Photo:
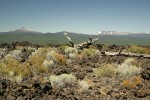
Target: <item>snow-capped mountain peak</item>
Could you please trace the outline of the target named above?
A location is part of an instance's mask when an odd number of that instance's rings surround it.
[[[130,32],[123,32],[111,31],[101,31],[96,33],[98,34],[96,35],[131,35],[142,34],[146,34],[143,32],[136,33]]]
[[[22,27],[17,29],[14,31],[23,32],[33,32],[30,28]]]

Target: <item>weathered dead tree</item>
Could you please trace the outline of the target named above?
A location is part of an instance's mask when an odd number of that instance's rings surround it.
[[[107,52],[105,51],[101,52],[101,55],[104,56],[104,55],[111,56],[118,56],[133,57],[141,57],[150,59],[150,55],[146,54],[141,54],[129,53],[131,52],[126,53],[122,52],[122,51],[121,47],[118,52]],[[64,33],[64,35],[68,40],[70,43],[72,48],[73,47],[79,49],[87,48],[94,43],[99,40],[99,38],[95,38],[93,39],[89,38],[89,41],[80,43],[81,44],[74,44],[70,37],[69,37],[67,33]]]
[[[99,40],[99,38],[95,38],[93,39],[89,38],[89,41],[80,43],[81,44],[74,44],[70,37],[69,37],[67,33],[64,33],[64,36],[67,38],[71,45],[71,47],[76,47],[74,48],[80,49],[87,48],[94,43]]]
[[[127,52],[129,53],[116,52],[104,52],[106,51],[100,53],[103,55],[112,56],[119,56],[132,57],[139,57],[146,58],[150,59],[150,55],[146,54],[138,54]]]

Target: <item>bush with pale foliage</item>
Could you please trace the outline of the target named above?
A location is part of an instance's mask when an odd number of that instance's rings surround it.
[[[69,58],[72,59],[76,59],[78,52],[79,51],[75,48],[71,47],[66,47],[65,50],[66,56],[67,54]]]
[[[65,53],[77,53],[79,51],[75,48],[71,47],[66,47],[65,49]]]
[[[53,50],[49,52],[46,54],[46,57],[48,61],[52,60],[56,60],[55,56],[56,52],[56,51]]]
[[[117,70],[116,68],[116,73],[124,77],[127,77],[135,75],[140,73],[141,72],[141,68],[136,65],[136,61],[132,58],[130,58],[126,59],[120,66],[119,64]]]
[[[92,81],[88,79],[82,79],[84,80],[80,80],[78,81],[79,89],[80,92],[87,92],[91,86],[92,87],[94,85],[93,81]]]
[[[5,56],[6,60],[7,58],[10,59],[8,58],[13,58],[19,61],[21,58],[21,54],[22,54],[21,50],[12,50],[14,51],[10,51],[10,53]]]
[[[57,86],[62,87],[70,85],[73,85],[75,83],[76,79],[76,77],[72,74],[61,74],[59,75],[55,76],[57,75],[52,75],[49,77],[50,83],[51,81],[52,86]]]
[[[54,64],[53,60],[47,61],[49,60],[44,60],[43,62],[43,66],[47,68],[51,68]]]

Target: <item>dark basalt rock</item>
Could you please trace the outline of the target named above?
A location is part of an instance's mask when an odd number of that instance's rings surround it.
[[[5,79],[4,78],[1,82],[2,88],[5,89],[7,88],[8,84],[7,82],[9,81]]]
[[[104,45],[102,44],[96,44],[96,48],[100,50],[102,50],[102,49]]]
[[[40,82],[39,81],[35,81],[33,84],[33,87],[37,89],[41,89]]]
[[[142,98],[147,97],[145,96],[150,96],[150,91],[149,90],[141,89],[137,91],[133,91],[136,93],[134,93],[135,97]]]
[[[11,46],[11,44],[7,43],[1,43],[0,46],[0,48],[6,48],[4,47],[10,48]]]
[[[18,41],[13,43],[16,47],[16,45],[21,46],[30,46],[31,44],[31,43],[27,41],[19,42]]]
[[[144,80],[150,80],[150,69],[148,70],[145,69],[145,70],[141,72],[141,75]]]
[[[22,49],[20,57],[21,57],[20,63],[21,62],[25,62],[31,54],[33,51],[30,50],[30,51],[24,48],[25,49]]]
[[[43,94],[44,92],[45,94],[51,91],[52,89],[51,83],[49,82],[47,82],[42,90],[43,90]]]

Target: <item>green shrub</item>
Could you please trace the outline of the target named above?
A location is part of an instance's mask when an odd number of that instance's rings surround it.
[[[97,77],[112,77],[115,73],[114,66],[116,65],[112,64],[105,64],[105,63],[100,66],[101,67],[96,68],[93,70],[94,72]]]
[[[83,51],[87,56],[91,56],[94,55],[95,52],[94,49],[89,49],[91,48],[87,49],[84,49]]]
[[[95,49],[87,48],[89,49],[83,49],[83,53],[85,53],[89,58],[89,56],[98,55],[100,54],[99,50]]]
[[[137,45],[132,45],[131,47],[127,49],[127,52],[129,52],[141,54],[150,54],[150,49],[142,47],[136,46]]]

